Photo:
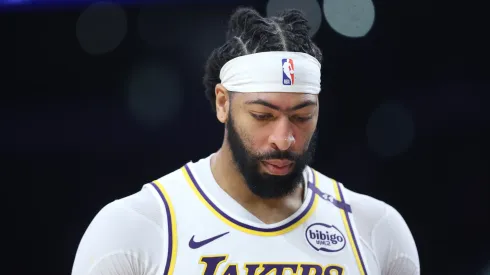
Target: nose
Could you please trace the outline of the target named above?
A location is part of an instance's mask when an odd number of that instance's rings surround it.
[[[295,139],[290,124],[289,120],[285,120],[279,121],[275,128],[273,132],[269,137],[269,142],[276,150],[285,151],[289,149],[295,143]]]

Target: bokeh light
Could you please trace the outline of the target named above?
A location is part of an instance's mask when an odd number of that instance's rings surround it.
[[[315,35],[318,31],[321,25],[322,19],[322,14],[320,4],[315,0],[269,0],[267,4],[266,10],[267,16],[273,16],[277,15],[282,11],[286,9],[298,9],[304,12],[305,15],[308,20],[310,27],[310,36]]]
[[[173,120],[180,109],[183,95],[179,75],[170,65],[159,62],[153,62],[145,61],[135,66],[129,78],[128,93],[128,100],[129,108],[133,116],[143,125],[152,128],[157,128],[169,121]]]
[[[371,115],[368,121],[366,130],[367,134],[369,148],[378,155],[384,157],[391,157],[406,151],[412,143],[414,136],[414,122],[410,111],[398,102],[394,101],[387,101],[389,102],[382,103]]]
[[[79,17],[76,26],[76,35],[82,49],[87,53],[95,55],[107,53],[112,51],[120,45],[124,38],[127,32],[127,17],[123,8],[116,4],[101,2],[90,5]]]
[[[481,275],[490,275],[490,263],[486,265],[482,270]]]
[[[357,38],[365,36],[373,26],[375,18],[375,8],[372,0],[324,0],[323,5],[323,11],[327,22],[333,30],[340,34],[348,37]]]

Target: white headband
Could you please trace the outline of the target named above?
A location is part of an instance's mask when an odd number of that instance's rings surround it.
[[[308,54],[299,52],[275,51],[271,52],[263,52],[245,55],[233,59],[224,64],[220,72],[221,83],[228,91],[248,93],[249,92],[282,92],[301,93],[318,94],[321,89],[320,81],[321,75],[321,65],[317,59]]]

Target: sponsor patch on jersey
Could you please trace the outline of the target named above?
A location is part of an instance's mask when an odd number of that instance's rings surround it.
[[[324,252],[329,253],[341,251],[346,245],[346,240],[344,236],[340,230],[336,226],[322,223],[313,223],[306,229],[305,236],[308,243],[312,248],[320,252]]]

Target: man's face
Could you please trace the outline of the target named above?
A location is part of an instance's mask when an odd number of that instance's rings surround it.
[[[302,173],[304,169],[312,160],[315,148],[316,126],[318,118],[318,96],[309,94],[289,93],[234,93],[231,101],[226,125],[228,142],[236,165],[244,177],[247,184],[252,192],[261,198],[280,198],[293,192],[303,181]]]

